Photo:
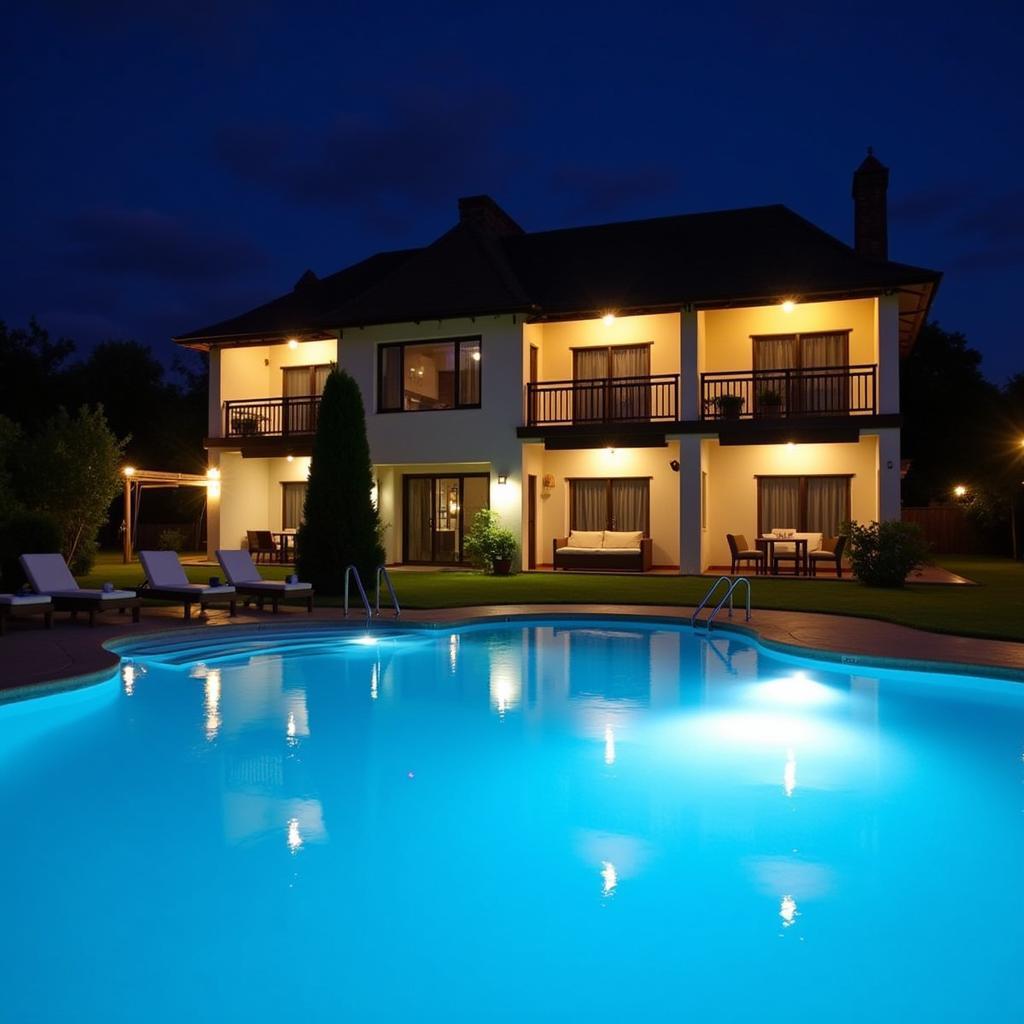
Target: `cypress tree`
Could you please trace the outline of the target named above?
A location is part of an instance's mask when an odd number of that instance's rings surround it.
[[[376,567],[384,562],[384,551],[380,542],[378,511],[372,502],[373,471],[366,431],[364,407],[357,382],[346,371],[335,369],[328,376],[321,399],[317,430],[314,441],[304,509],[304,521],[297,533],[297,570],[301,578],[312,583],[317,592],[336,595],[342,592],[345,568],[351,563],[357,567],[367,588],[371,587]]]

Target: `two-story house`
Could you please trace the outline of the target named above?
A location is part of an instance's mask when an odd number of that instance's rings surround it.
[[[552,540],[574,530],[642,530],[653,539],[653,564],[691,573],[729,562],[726,533],[754,534],[780,526],[835,535],[844,520],[896,519],[900,514],[899,366],[926,316],[941,274],[888,260],[886,214],[887,170],[870,153],[853,176],[855,244],[851,247],[780,205],[527,233],[486,195],[459,200],[459,222],[423,248],[381,253],[321,280],[308,271],[291,292],[251,311],[175,340],[210,353],[209,467],[220,486],[209,490],[209,546],[240,546],[253,530],[287,531],[299,525],[320,393],[330,365],[339,363],[362,387],[389,564],[458,564],[464,557],[463,537],[476,510],[490,505],[521,540],[523,566],[540,568],[552,562]]]

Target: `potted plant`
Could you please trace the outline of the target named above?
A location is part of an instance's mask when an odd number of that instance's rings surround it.
[[[767,417],[777,417],[782,414],[783,396],[779,391],[771,389],[762,389],[757,396],[757,409],[759,415]]]
[[[233,433],[244,436],[250,436],[256,434],[259,430],[263,418],[255,414],[239,414],[232,418]]]
[[[509,575],[517,549],[517,542],[514,534],[509,530],[498,526],[498,513],[490,509],[481,509],[475,514],[470,531],[466,534],[464,542],[465,550],[475,565],[496,575]]]
[[[720,417],[728,419],[738,419],[741,414],[745,400],[743,396],[729,393],[716,396],[713,400],[713,404]]]

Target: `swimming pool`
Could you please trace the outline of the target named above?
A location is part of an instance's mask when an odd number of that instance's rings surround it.
[[[831,665],[777,655],[737,635],[705,636],[658,623],[534,620],[458,629],[360,632],[310,629],[258,636],[212,630],[199,641],[176,638],[128,651],[116,678],[91,688],[0,707],[0,819],[4,823],[0,1014],[2,1020],[684,1020],[788,1020],[805,1013],[823,1020],[1020,1020],[1024,1004],[1018,973],[1024,937],[1024,694],[1020,683]]]

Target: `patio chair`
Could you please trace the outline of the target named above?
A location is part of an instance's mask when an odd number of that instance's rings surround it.
[[[278,554],[278,548],[275,542],[271,531],[247,531],[247,541],[249,553],[255,556],[255,560],[258,564],[265,556],[269,556],[269,560],[274,561]]]
[[[44,624],[47,629],[52,627],[53,604],[50,596],[35,594],[0,594],[0,636],[4,635],[7,623],[9,619],[26,617],[39,614],[43,616]]]
[[[230,615],[236,615],[236,593],[234,587],[227,585],[212,586],[203,584],[194,584],[189,581],[175,551],[139,551],[139,558],[147,580],[136,592],[140,596],[182,603],[186,622],[191,619],[191,605],[198,604],[202,613],[212,604],[227,601]]]
[[[248,550],[218,550],[215,554],[230,584],[234,586],[240,595],[256,599],[258,607],[262,611],[266,599],[270,598],[273,613],[277,614],[281,602],[296,600],[305,602],[308,612],[312,613],[313,607],[314,591],[311,584],[302,582],[290,583],[283,581],[269,581],[262,578]]]
[[[749,549],[745,535],[735,535],[727,533],[726,537],[730,549],[731,559],[731,574],[737,574],[740,562],[754,563],[756,573],[762,573],[766,562],[766,553],[758,549]]]
[[[843,553],[848,539],[847,535],[840,535],[836,537],[823,538],[821,548],[810,553],[810,562],[811,574],[817,576],[818,565],[833,564],[838,578],[842,578],[843,573],[842,562]]]
[[[126,609],[131,609],[133,622],[139,622],[141,599],[131,591],[113,589],[109,591],[80,588],[60,553],[33,553],[21,555],[19,561],[32,588],[36,594],[50,596],[54,611],[70,611],[73,619],[80,610],[88,614],[90,626],[95,626],[95,613],[114,609],[123,614]]]

